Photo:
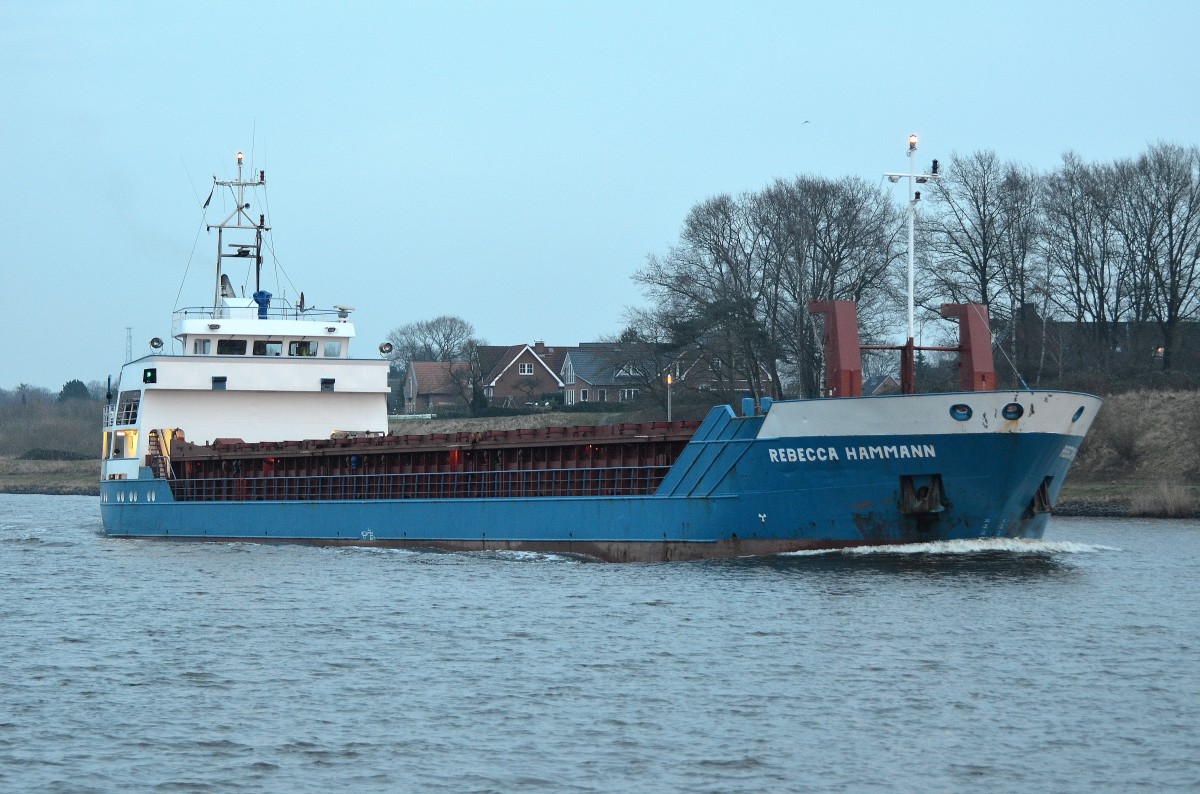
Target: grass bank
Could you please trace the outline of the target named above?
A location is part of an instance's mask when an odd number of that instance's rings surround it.
[[[1056,510],[1058,514],[1164,517],[1200,517],[1200,392],[1183,391],[1163,392],[1139,391],[1107,397],[1064,486]]]
[[[66,495],[98,495],[100,465],[99,460],[67,461],[24,460],[10,458],[0,460],[0,493],[28,493]]]

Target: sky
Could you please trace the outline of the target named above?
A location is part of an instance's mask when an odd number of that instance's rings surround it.
[[[463,316],[490,344],[575,344],[619,332],[626,309],[645,302],[632,276],[651,255],[668,251],[692,205],[717,194],[749,192],[800,174],[880,179],[883,172],[907,170],[907,135],[919,133],[918,164],[991,148],[1001,157],[1050,171],[1069,150],[1092,162],[1135,156],[1153,142],[1200,143],[1200,59],[1194,43],[1200,12],[1196,2],[686,2],[398,2],[110,3],[9,0],[0,5],[0,272],[12,321],[0,389],[27,383],[57,391],[68,379],[103,380],[123,364],[129,327],[134,358],[149,352],[150,337],[169,338],[172,310],[211,303],[216,240],[202,226],[224,217],[216,197],[206,218],[201,208],[213,178],[233,178],[237,150],[268,177],[266,212],[272,229],[265,287],[317,306],[354,305],[355,356],[369,356],[396,326],[445,314]]]

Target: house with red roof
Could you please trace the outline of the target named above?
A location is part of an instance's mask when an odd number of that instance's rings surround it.
[[[440,406],[464,406],[468,403],[464,398],[464,386],[468,395],[469,366],[467,362],[434,362],[412,361],[407,366],[404,378],[404,411],[409,414],[430,412]]]
[[[537,341],[532,344],[505,346],[480,346],[477,350],[481,370],[484,374],[482,384],[486,397],[491,405],[502,407],[519,407],[540,402],[549,395],[562,395],[563,383],[558,374],[567,348],[548,346],[542,341]]]

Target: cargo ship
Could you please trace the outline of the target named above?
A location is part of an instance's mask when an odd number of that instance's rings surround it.
[[[1062,391],[996,389],[985,306],[949,303],[942,314],[959,322],[960,344],[952,349],[960,355],[961,392],[914,394],[911,337],[902,350],[904,394],[862,397],[861,349],[852,302],[813,302],[810,310],[824,316],[828,396],[812,399],[742,401],[739,410],[721,403],[702,420],[402,436],[390,433],[386,408],[388,360],[350,357],[355,332],[350,305],[319,309],[273,301],[259,282],[266,218],[252,213],[246,196],[266,188],[265,172],[245,178],[239,152],[236,180],[214,180],[214,189],[229,190],[234,210],[215,228],[218,248],[212,304],[174,312],[169,353],[156,337],[150,354],[126,364],[104,410],[100,506],[105,532],[113,537],[232,542],[279,542],[477,551],[510,550],[576,554],[607,561],[664,561],[774,554],[802,550],[994,537],[1041,538],[1064,479],[1101,401],[1092,395]],[[253,266],[255,288],[249,299],[235,290],[225,272],[230,259]]]

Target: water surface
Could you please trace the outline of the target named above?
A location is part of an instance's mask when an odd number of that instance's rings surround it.
[[[783,791],[1111,791],[1200,788],[1200,584],[1200,523],[1055,518],[1044,542],[970,542],[695,563],[608,565],[555,555],[433,552],[114,540],[102,536],[94,497],[0,496],[0,791],[153,791],[740,792]]]

